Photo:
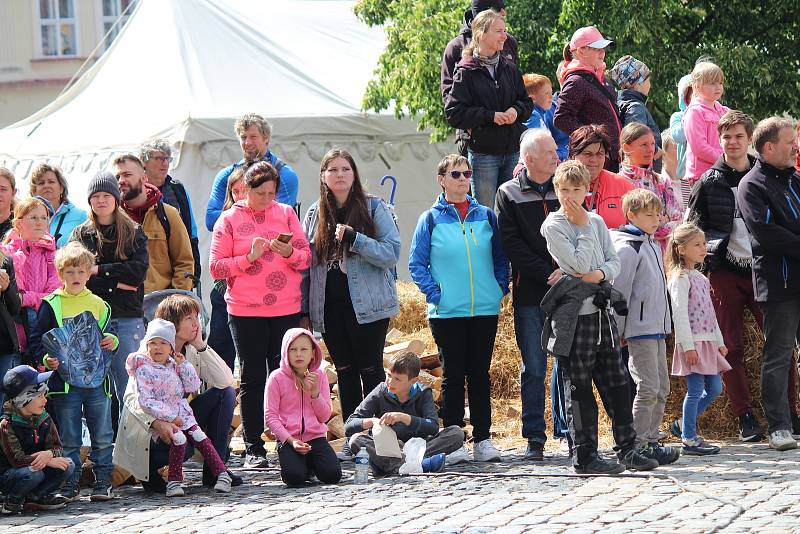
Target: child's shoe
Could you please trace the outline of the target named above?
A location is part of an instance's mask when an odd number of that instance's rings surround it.
[[[422,466],[423,472],[428,473],[434,473],[443,471],[445,464],[445,460],[446,456],[443,452],[435,455],[422,459]]]
[[[674,420],[671,424],[669,428],[672,435],[678,439],[682,439],[682,431],[681,424],[680,420]]]
[[[473,457],[475,462],[480,462],[501,461],[501,453],[493,444],[490,439],[485,439],[475,444],[473,448]]]
[[[540,461],[544,461],[544,443],[534,440],[529,440],[524,457],[527,460]]]
[[[709,444],[700,436],[695,436],[694,438],[682,440],[683,446],[683,453],[689,455],[705,455],[716,454],[720,451],[719,447]]]
[[[230,493],[232,485],[232,481],[231,477],[227,471],[225,471],[218,476],[217,481],[214,487],[215,491],[223,493]]]
[[[792,428],[791,432],[793,436],[796,440],[800,438],[800,416],[794,412],[790,412],[791,418]]]
[[[597,456],[592,461],[585,465],[574,465],[574,470],[579,474],[602,475],[619,474],[625,471],[625,467],[615,460],[610,460]]]
[[[654,459],[661,465],[665,465],[673,463],[680,457],[680,451],[676,448],[669,446],[663,446],[656,442],[653,442],[648,444],[640,449],[639,453],[649,458]]]
[[[769,434],[769,444],[770,448],[780,451],[783,451],[797,448],[797,443],[789,430],[777,430]]]
[[[65,508],[68,502],[66,498],[60,494],[55,493],[41,496],[30,495],[25,504],[25,509],[36,510],[53,510]]]
[[[107,501],[113,499],[113,490],[112,486],[109,482],[105,481],[99,481],[94,485],[91,496],[90,495],[90,500],[94,502],[100,502]]]
[[[345,441],[340,452],[336,453],[337,458],[341,461],[352,461],[356,457],[352,453],[350,447],[349,439]]]
[[[642,455],[637,451],[632,449],[623,455],[620,459],[620,463],[625,466],[626,469],[633,471],[645,471],[657,468],[659,465],[658,461],[654,459],[648,458]]]
[[[449,466],[469,462],[469,452],[466,445],[462,445],[462,447],[455,451],[447,455],[446,454],[445,465]]]
[[[0,513],[6,515],[19,514],[23,512],[24,506],[24,498],[19,496],[12,496],[7,496],[3,505],[0,509]]]
[[[77,484],[66,483],[59,493],[69,501],[74,501],[80,498],[80,490]]]
[[[168,481],[167,484],[165,493],[166,497],[181,497],[186,495],[183,489],[180,481]]]
[[[764,437],[764,433],[763,429],[755,417],[751,412],[747,412],[739,416],[740,433],[739,434],[741,441],[746,442],[750,442],[761,441]],[[794,428],[794,419],[793,421],[793,430]]]

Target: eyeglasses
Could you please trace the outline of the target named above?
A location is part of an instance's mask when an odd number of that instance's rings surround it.
[[[469,170],[463,171],[451,170],[449,173],[450,177],[454,179],[459,179],[463,176],[464,179],[469,180],[473,174],[473,171]]]
[[[155,156],[148,159],[153,160],[155,160],[161,162],[165,162],[169,163],[173,161],[173,157],[169,156]]]
[[[27,216],[23,218],[23,219],[31,223],[41,222],[46,223],[49,221],[49,217],[45,216]]]

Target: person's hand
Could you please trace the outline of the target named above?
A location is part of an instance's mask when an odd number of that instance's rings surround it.
[[[584,282],[595,284],[598,284],[604,280],[604,273],[600,270],[595,270],[586,274],[579,276]]]
[[[546,283],[550,286],[554,285],[560,278],[563,274],[561,270],[559,269],[555,269],[549,276]]]
[[[8,288],[10,284],[10,277],[8,273],[4,269],[0,271],[0,292],[5,292]]]
[[[400,412],[387,412],[381,417],[379,421],[381,425],[386,425],[390,426],[396,423],[401,423],[407,425],[411,424],[411,416],[407,414]]]
[[[173,433],[180,429],[171,422],[160,420],[155,420],[151,425],[151,429],[156,433],[160,440],[168,445],[173,444]]]
[[[508,119],[505,113],[503,112],[495,112],[493,122],[498,125],[504,125],[508,123]]]
[[[699,357],[697,351],[692,349],[692,350],[685,351],[685,356],[687,364],[691,366],[695,365],[699,363]]]
[[[134,286],[120,282],[118,282],[116,287],[123,290],[130,291],[137,291],[138,287]]]
[[[257,236],[252,239],[251,246],[251,251],[247,254],[247,258],[248,262],[252,263],[262,256],[265,251],[269,246],[268,240],[263,237]]]
[[[46,467],[53,458],[53,454],[51,450],[47,450],[43,451],[39,451],[32,454],[33,461],[31,463],[30,468],[35,471],[39,471]]]
[[[115,342],[115,338],[109,335],[105,335],[101,341],[100,345],[102,349],[107,350],[113,350]]]
[[[277,239],[269,240],[269,249],[285,258],[291,257],[293,250],[293,246],[289,243],[283,243]]]
[[[63,471],[67,470],[70,464],[69,459],[62,457],[55,457],[48,462],[47,467],[59,469]]]
[[[726,346],[722,345],[717,348],[722,356],[727,356],[728,352],[729,352]]]
[[[362,427],[365,431],[372,428],[376,425],[380,424],[380,420],[377,418],[366,418],[362,420]]]
[[[194,338],[188,343],[196,349],[201,349],[207,347],[207,343],[204,341],[203,336],[202,329],[198,324],[197,332]]]
[[[180,352],[176,351],[172,354],[173,359],[175,360],[176,366],[179,366],[183,364],[186,360],[186,358],[184,354]]]
[[[304,316],[300,318],[300,323],[299,327],[310,331],[312,330],[312,324],[310,318],[310,316]]]
[[[57,370],[60,364],[60,361],[56,358],[48,356],[46,359],[47,367],[49,370],[53,370],[53,371]]]
[[[316,399],[319,395],[319,377],[316,372],[310,371],[303,377],[303,389],[310,393],[312,398]]]
[[[508,124],[512,124],[517,121],[516,120],[518,116],[517,110],[516,110],[513,106],[508,108],[505,112],[506,117],[507,117]]]
[[[582,205],[571,199],[566,199],[563,204],[565,215],[570,222],[578,226],[586,226],[589,222],[589,218],[588,214]]]
[[[297,453],[301,455],[307,455],[311,450],[311,445],[298,439],[290,438],[292,446]]]
[[[179,429],[182,427],[183,423],[182,419],[180,416],[176,416],[176,417],[171,423],[176,426],[175,427]]]
[[[342,224],[337,224],[335,231],[335,239],[340,242],[343,241],[345,233],[348,229],[352,229],[352,227],[348,225]]]

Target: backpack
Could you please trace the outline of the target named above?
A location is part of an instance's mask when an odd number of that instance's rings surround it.
[[[113,352],[102,349],[100,345],[103,335],[93,314],[89,311],[85,311],[70,319],[63,321],[59,318],[60,326],[45,333],[42,338],[42,345],[50,356],[55,357],[60,361],[57,372],[64,382],[76,387],[85,388],[94,388],[100,386],[110,371]]]

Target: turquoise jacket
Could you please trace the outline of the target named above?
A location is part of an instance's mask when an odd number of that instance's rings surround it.
[[[410,247],[409,270],[413,280],[426,297],[429,318],[447,318],[498,315],[501,298],[508,292],[509,272],[509,263],[502,246],[496,215],[488,208],[479,204],[474,198],[467,196],[470,203],[466,218],[462,221],[456,208],[445,200],[441,193],[434,205],[420,216]]]
[[[50,232],[54,237],[56,241],[56,247],[61,248],[68,242],[74,228],[87,220],[87,212],[77,207],[68,201],[59,207],[57,212],[52,216],[50,224]]]

